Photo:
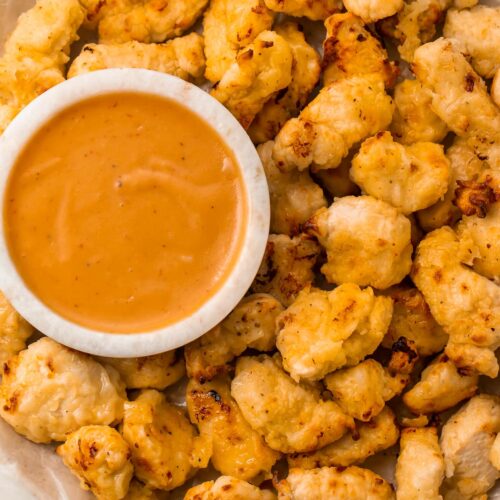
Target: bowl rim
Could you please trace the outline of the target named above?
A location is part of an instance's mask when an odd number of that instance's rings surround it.
[[[270,220],[270,205],[267,181],[259,155],[246,132],[232,114],[220,103],[199,87],[171,75],[145,69],[107,69],[84,74],[65,81],[50,89],[26,106],[15,118],[0,137],[0,156],[2,163],[0,174],[0,289],[18,312],[40,332],[69,347],[94,355],[122,358],[152,355],[176,349],[200,337],[227,316],[247,292],[259,268],[268,239]],[[5,190],[10,173],[24,147],[39,129],[61,111],[74,104],[99,95],[129,92],[137,92],[171,99],[191,110],[213,128],[233,153],[240,168],[246,193],[247,207],[247,222],[240,253],[231,272],[215,294],[190,315],[172,324],[151,331],[136,333],[110,333],[94,330],[70,321],[48,307],[28,288],[19,274],[10,256],[5,237],[4,214]]]

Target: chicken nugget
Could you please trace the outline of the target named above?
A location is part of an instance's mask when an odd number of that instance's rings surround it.
[[[361,18],[366,23],[371,23],[394,15],[404,7],[404,0],[344,0],[344,7],[350,12]]]
[[[273,11],[282,13],[297,17],[306,17],[312,20],[323,20],[332,14],[343,9],[341,0],[268,0],[264,0],[267,7]]]
[[[242,480],[228,476],[220,476],[216,481],[208,481],[200,484],[189,489],[184,497],[184,500],[275,500],[276,496],[270,490],[262,490],[257,487]]]

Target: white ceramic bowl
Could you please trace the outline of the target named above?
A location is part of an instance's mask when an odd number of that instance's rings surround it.
[[[70,347],[92,354],[117,357],[134,357],[150,355],[174,349],[198,338],[222,320],[235,306],[247,291],[256,274],[264,252],[269,230],[270,213],[268,189],[264,171],[256,150],[245,131],[227,109],[202,90],[175,77],[152,71],[136,69],[112,69],[86,74],[69,80],[49,90],[27,106],[15,119],[0,138],[0,225],[0,288],[19,313],[41,332]],[[150,332],[129,334],[104,333],[85,328],[62,317],[42,303],[26,286],[17,271],[9,255],[4,234],[3,208],[6,183],[13,165],[26,144],[39,128],[66,107],[93,96],[120,91],[145,93],[172,99],[187,107],[201,117],[214,128],[232,151],[240,167],[246,189],[248,208],[248,220],[240,255],[230,275],[220,289],[194,313],[176,323]]]

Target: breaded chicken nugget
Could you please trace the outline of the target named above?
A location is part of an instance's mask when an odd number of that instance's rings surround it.
[[[416,288],[412,288],[405,286],[399,286],[385,290],[384,294],[393,299],[393,315],[387,333],[382,342],[383,347],[390,348],[402,337],[414,342],[418,354],[423,357],[431,355],[439,352],[446,346],[448,340],[448,336],[434,318],[431,313],[430,309],[423,296]]]
[[[353,159],[350,174],[353,181],[367,194],[388,203],[396,208],[403,214],[408,214],[429,207],[438,201],[448,190],[450,175],[450,164],[444,153],[443,146],[429,142],[420,142],[408,146],[404,146],[394,141],[390,132],[382,132],[364,141],[358,153]]]
[[[405,80],[396,85],[394,92],[394,101],[396,106],[392,122],[390,126],[390,130],[394,138],[403,144],[407,145],[419,142],[441,142],[445,137],[448,131],[448,127],[434,112],[431,108],[431,96],[418,80]]]
[[[310,166],[315,170],[334,168],[338,166],[354,144],[387,128],[392,119],[393,107],[392,99],[386,94],[383,81],[375,74],[356,76],[336,81],[323,88],[319,94],[301,113],[298,118],[293,118],[286,123],[276,138],[273,156],[280,169],[286,171],[296,168],[303,170]]]
[[[122,43],[133,41],[148,43],[158,43],[181,35],[194,24],[201,15],[209,0],[104,0],[104,4],[99,13],[99,42],[104,43]]]
[[[100,500],[121,500],[126,496],[133,473],[133,468],[130,458],[131,454],[129,446],[116,430],[108,426],[101,426],[93,425],[83,427],[69,435],[65,443],[57,448],[57,452],[71,472],[79,478],[81,486],[84,490],[89,490]]]
[[[6,42],[4,54],[0,60],[0,134],[21,110],[21,109],[42,93],[64,80],[64,66],[69,58],[69,50],[71,43],[78,39],[77,32],[85,17],[84,9],[78,0],[38,0],[35,6],[20,16],[15,29]]]
[[[385,402],[400,394],[409,381],[409,375],[401,373],[390,374],[389,370],[373,359],[368,359],[355,366],[337,371],[325,377],[325,385],[344,412],[356,419],[364,422],[368,422],[378,415],[385,407]]]
[[[410,271],[412,250],[410,221],[393,207],[384,202],[368,196],[350,197],[339,198],[327,209],[320,209],[307,223],[306,232],[317,237],[321,245],[326,249],[328,260],[321,269],[328,281],[339,284],[352,282],[362,286],[372,286],[380,289],[384,289],[400,282]]]
[[[276,486],[279,492],[278,500],[351,500],[355,499],[384,500],[391,500],[395,498],[391,485],[381,477],[370,470],[353,466],[346,468],[325,467],[308,470],[294,468],[290,469],[287,478],[279,482]]]
[[[250,136],[254,142],[259,144],[273,139],[287,120],[296,115],[305,105],[309,97],[319,80],[321,67],[319,55],[313,47],[308,44],[303,33],[301,26],[292,21],[276,27],[275,31],[286,40],[290,47],[293,56],[291,81],[286,90],[279,93],[264,105],[263,109],[258,113],[248,131]]]
[[[263,351],[270,351],[274,349],[276,338],[276,319],[283,310],[283,306],[273,296],[266,294],[254,294],[244,298],[227,317],[217,326],[201,337],[185,347],[186,364],[188,376],[203,381],[210,380],[219,374],[223,374],[229,370],[228,363],[241,354],[248,348]]]
[[[197,425],[200,433],[210,444],[212,450],[211,461],[214,468],[222,474],[229,475],[242,480],[262,479],[271,477],[271,469],[281,455],[267,446],[263,438],[247,423],[235,401],[231,396],[229,378],[221,377],[205,383],[201,384],[192,379],[188,383],[186,395],[187,406],[192,423]]]
[[[272,358],[266,355],[255,357],[239,357],[236,367],[236,375],[231,386],[231,394],[238,404],[243,416],[253,429],[263,436],[269,446],[273,449],[287,453],[312,451],[339,439],[348,429],[353,428],[353,420],[342,412],[339,406],[334,402],[321,400],[318,389],[297,384],[281,369],[278,357]]]
[[[468,375],[460,371],[455,365],[445,354],[441,354],[428,366],[424,370],[421,375],[420,379],[414,387],[403,395],[403,400],[406,406],[415,414],[430,413],[439,413],[453,407],[460,402],[473,396],[477,392],[478,375],[474,374]]]
[[[265,5],[263,0],[240,0],[236,2],[232,0],[212,0],[208,9],[205,14],[203,26],[204,27],[205,51],[207,62],[205,77],[213,83],[219,82],[234,62],[239,50],[252,43],[261,32],[271,29],[273,22],[274,16]]]
[[[455,204],[456,192],[459,182],[465,182],[478,180],[482,175],[484,171],[488,170],[493,163],[489,159],[482,147],[477,150],[468,144],[468,139],[464,137],[456,137],[451,147],[446,151],[446,155],[450,162],[451,172],[449,186],[442,200],[428,208],[418,212],[417,216],[419,224],[424,230],[428,232],[446,225],[452,225],[460,219],[461,213]]]
[[[268,490],[262,490],[257,487],[242,480],[228,476],[220,476],[216,481],[208,481],[193,487],[187,491],[184,500],[276,500],[275,494]]]
[[[170,351],[160,354],[138,358],[98,358],[100,362],[106,365],[110,365],[119,373],[127,388],[128,389],[142,389],[151,388],[161,390],[178,382],[185,375],[185,366],[182,354],[176,351]]]
[[[264,0],[267,7],[273,11],[282,13],[297,17],[306,17],[312,20],[323,20],[334,13],[342,10],[342,2],[338,0]]]
[[[326,374],[343,367],[356,365],[368,355],[373,353],[381,342],[390,323],[392,312],[392,300],[385,297],[375,297],[372,288],[362,290],[355,284],[346,283],[329,292],[317,289],[303,289],[297,298],[277,319],[278,333],[276,345],[283,358],[283,366],[295,381],[313,381],[322,379]]]
[[[478,76],[460,51],[460,46],[458,41],[441,38],[416,50],[414,63],[412,67],[418,79],[429,92],[432,98],[432,108],[454,133],[463,137],[475,139],[477,143],[483,143],[487,151],[492,146],[499,148],[499,144],[492,144],[500,140],[500,111],[491,100],[483,80]],[[446,68],[446,78],[443,78],[443,68]]]
[[[412,62],[414,57],[414,53],[417,48],[433,39],[437,31],[437,26],[444,17],[446,10],[451,5],[451,0],[406,0],[403,8],[394,16],[383,20],[378,23],[378,27],[383,34],[394,39],[399,43],[398,50],[402,59],[408,62]]]
[[[126,403],[124,417],[120,430],[125,440],[129,444],[132,454],[132,460],[137,478],[152,488],[171,490],[183,484],[195,471],[194,467],[202,463],[202,457],[198,456],[197,439],[194,428],[180,409],[167,402],[163,394],[155,390],[147,390],[141,392],[139,396],[133,401]],[[203,460],[204,468],[208,460]]]
[[[74,60],[68,72],[68,78],[92,71],[111,68],[138,68],[154,70],[174,75],[185,80],[194,80],[202,77],[205,67],[205,58],[203,50],[203,38],[194,32],[186,36],[175,39],[163,44],[146,44],[133,41],[121,44],[89,44],[85,45],[78,57]]]
[[[124,401],[126,397],[124,387],[117,373],[111,368],[106,369],[89,356],[67,348],[46,337],[32,344],[18,355],[4,364],[2,381],[0,387],[0,416],[20,434],[37,443],[47,443],[53,441],[64,441],[69,434],[86,425],[105,425],[117,423],[122,417]]]
[[[446,479],[444,485],[445,498],[469,499],[479,498],[490,490],[500,476],[500,471],[495,468],[489,460],[489,456],[495,440],[496,435],[500,430],[500,399],[496,396],[483,394],[473,398],[459,410],[447,421],[442,430],[440,444],[444,455],[446,470]]]
[[[130,483],[129,489],[127,494],[124,500],[160,500],[159,496],[157,495],[156,491],[148,487],[136,479],[132,479]]]
[[[366,23],[371,23],[394,15],[402,9],[404,5],[404,0],[344,0],[344,7],[350,12],[361,18]]]
[[[327,85],[335,81],[354,76],[360,76],[374,74],[380,77],[387,87],[392,87],[399,73],[396,63],[389,60],[387,52],[378,39],[366,28],[362,19],[351,12],[339,14],[334,14],[325,21],[325,26],[327,30],[327,35],[323,45],[324,50],[323,65],[324,72],[323,77],[324,84]]]
[[[261,111],[265,103],[278,92],[290,85],[293,58],[290,47],[284,38],[272,31],[264,31],[258,35],[254,42],[238,53],[236,60],[226,72],[216,87],[211,91],[211,95],[217,99],[232,112],[244,128],[248,128],[257,114]]]
[[[446,349],[446,354],[458,367],[465,370],[476,371],[491,377],[497,377],[499,367],[494,351],[500,346],[500,287],[472,270],[465,265],[470,265],[474,255],[471,251],[472,243],[459,239],[453,230],[448,227],[444,227],[429,234],[418,246],[412,274],[412,279],[423,295],[435,319],[450,336]]]
[[[477,73],[485,78],[492,78],[500,67],[500,7],[492,7],[484,5],[480,5],[468,10],[460,10],[452,9],[447,12],[446,21],[443,29],[443,33],[446,38],[454,38],[460,41],[472,59],[472,65]]]
[[[274,142],[270,141],[261,145],[257,149],[265,170],[270,193],[271,209],[271,224],[270,229],[271,233],[282,234],[292,236],[300,232],[301,226],[319,209],[327,205],[322,189],[313,181],[307,171],[300,172],[296,170],[288,172],[281,172],[276,165],[272,157]]]
[[[459,238],[473,243],[474,249],[478,252],[474,255],[473,266],[474,270],[500,284],[500,237],[500,176],[492,171],[485,171],[478,181],[459,182],[459,187],[456,191],[456,198],[455,203],[464,214],[456,229]]]
[[[267,244],[264,257],[259,270],[251,287],[252,292],[269,293],[279,300],[281,304],[288,306],[293,302],[301,290],[312,283],[314,279],[313,269],[320,254],[320,245],[312,238],[302,233],[292,238],[285,235],[270,235]]]
[[[442,500],[439,490],[444,477],[445,468],[443,455],[439,446],[437,430],[432,427],[425,428],[408,428],[401,431],[400,450],[396,466],[397,496],[398,500]]]
[[[34,328],[25,320],[17,312],[7,300],[3,293],[0,292],[0,365],[2,365],[10,358],[21,351],[26,348],[26,340],[34,333]]]
[[[346,434],[340,439],[314,452],[303,454],[295,454],[287,456],[290,467],[299,467],[305,469],[327,466],[339,466],[346,467],[350,465],[362,463],[369,457],[392,446],[398,441],[399,431],[394,413],[387,405],[378,415],[368,422],[357,423],[355,432]]]

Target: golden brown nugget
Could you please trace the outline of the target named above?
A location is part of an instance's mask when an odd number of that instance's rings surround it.
[[[273,23],[274,15],[265,5],[263,0],[240,0],[236,2],[229,0],[212,0],[204,17],[203,28],[204,26],[205,51],[207,62],[205,77],[213,83],[218,83],[234,62],[239,51],[254,41],[261,32],[271,29]]]
[[[202,77],[205,67],[205,58],[203,50],[203,39],[200,35],[193,33],[184,37],[177,38],[163,44],[146,44],[133,41],[120,44],[87,44],[73,62],[68,72],[68,78],[93,71],[112,68],[131,68],[148,69],[173,75],[186,80],[196,80]]]
[[[231,395],[236,401],[245,419],[253,429],[263,436],[268,445],[275,450],[287,453],[312,451],[335,441],[344,435],[348,429],[353,429],[353,420],[342,412],[337,403],[322,400],[317,389],[294,382],[281,368],[279,357],[272,358],[266,355],[255,357],[240,357],[237,363],[236,374],[231,385]]]
[[[293,56],[289,45],[284,38],[272,31],[264,31],[257,36],[254,42],[238,53],[236,60],[226,72],[216,87],[211,91],[211,95],[217,99],[229,109],[245,129],[249,127],[257,114],[261,111],[267,101],[278,92],[288,86],[291,80]]]
[[[188,490],[183,500],[276,500],[275,494],[268,490],[262,490],[257,487],[242,480],[228,476],[220,476],[216,481],[208,481],[198,485]]]
[[[264,0],[268,8],[274,11],[298,17],[306,17],[312,20],[324,20],[330,15],[341,10],[342,8],[342,2],[338,0]]]
[[[231,396],[230,389],[230,379],[226,377],[220,377],[211,381],[202,384],[191,378],[188,384],[186,395],[187,406],[192,423],[196,425],[200,433],[211,446],[211,462],[214,468],[223,475],[229,475],[242,480],[258,480],[271,477],[271,469],[281,455],[267,446],[263,438],[248,424],[235,401]]]
[[[351,12],[339,14],[334,14],[325,21],[325,26],[327,30],[327,35],[323,45],[324,50],[323,65],[323,81],[325,85],[341,79],[356,76],[375,74],[381,78],[387,87],[393,87],[400,70],[395,62],[389,60],[387,52],[380,42],[366,27],[362,19]]]
[[[133,467],[130,459],[131,453],[128,445],[120,434],[114,429],[108,426],[85,426],[70,435],[64,444],[59,446],[56,451],[73,474],[79,478],[81,486],[84,490],[89,490],[100,500],[122,500],[127,494],[133,474]]]
[[[404,0],[344,0],[344,7],[350,12],[360,17],[366,23],[371,23],[392,16],[402,9],[404,5]]]

